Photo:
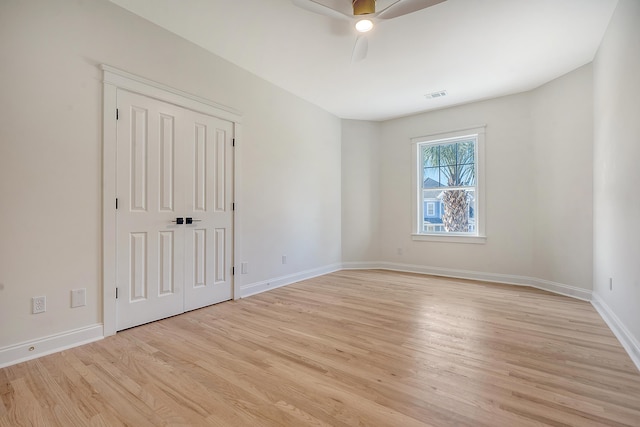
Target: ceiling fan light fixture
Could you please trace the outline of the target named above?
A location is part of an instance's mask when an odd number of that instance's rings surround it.
[[[358,32],[364,33],[370,31],[373,27],[373,22],[367,19],[363,19],[356,22],[355,27]]]
[[[354,15],[362,15],[371,14],[375,13],[375,0],[352,0],[352,4]]]

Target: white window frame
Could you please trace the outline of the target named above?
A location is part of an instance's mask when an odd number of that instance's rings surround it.
[[[412,240],[418,241],[486,244],[485,223],[486,212],[485,203],[485,137],[486,125],[468,128],[411,138],[412,168]],[[426,143],[445,143],[449,140],[454,140],[464,137],[474,137],[476,141],[475,153],[476,157],[476,210],[475,214],[476,220],[476,229],[475,234],[439,233],[424,233],[421,228],[424,215],[422,181],[420,145]]]

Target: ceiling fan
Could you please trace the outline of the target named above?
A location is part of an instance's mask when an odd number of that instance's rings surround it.
[[[354,47],[352,55],[352,62],[357,62],[366,58],[368,50],[368,42],[365,33],[372,29],[377,21],[390,19],[412,13],[437,4],[447,0],[395,0],[390,5],[383,9],[376,12],[376,0],[352,0],[353,15],[349,15],[320,3],[316,0],[291,0],[295,5],[311,12],[342,20],[355,21],[355,29],[360,33],[357,38]]]

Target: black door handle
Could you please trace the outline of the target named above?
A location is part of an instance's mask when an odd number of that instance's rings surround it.
[[[177,217],[176,220],[171,221],[177,224],[180,225],[184,224],[184,219],[181,217]]]
[[[198,222],[202,220],[196,219],[194,219],[190,217],[186,217],[186,224],[192,224],[194,222]]]

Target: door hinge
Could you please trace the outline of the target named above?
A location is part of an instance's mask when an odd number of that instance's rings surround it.
[[[119,109],[116,109],[116,120],[120,119],[119,118]]]
[[[235,203],[232,203],[232,211],[235,211]]]
[[[115,290],[115,296],[117,300],[119,296],[119,294],[118,289],[120,288],[116,287]]]
[[[232,141],[232,146],[235,147],[235,138],[233,138]]]
[[[115,205],[115,209],[117,210],[119,205],[118,204],[118,198],[116,198]]]
[[[232,275],[235,275],[235,267],[232,267]]]

